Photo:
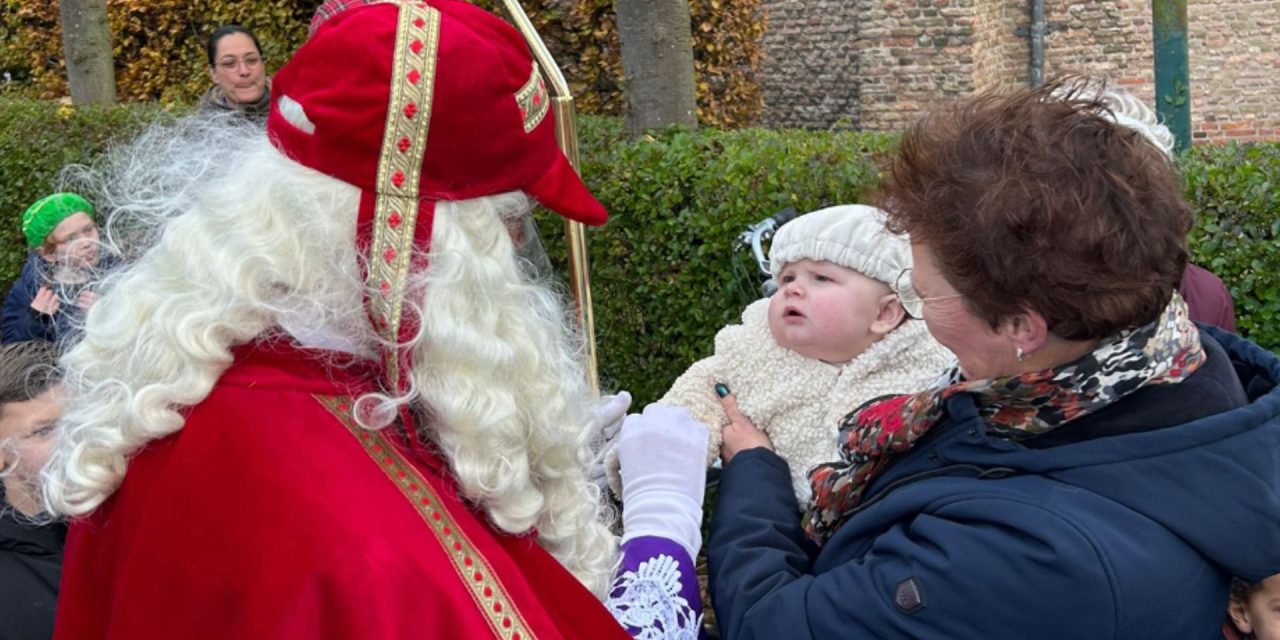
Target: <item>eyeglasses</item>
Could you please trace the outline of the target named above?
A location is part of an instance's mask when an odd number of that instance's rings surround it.
[[[252,69],[257,67],[263,63],[263,59],[259,56],[250,54],[240,59],[229,57],[221,59],[216,63],[218,67],[226,71],[232,71],[238,68],[242,62],[247,68]]]
[[[924,302],[929,301],[963,297],[963,294],[956,294],[922,297],[917,294],[911,282],[911,268],[906,268],[895,278],[894,290],[907,314],[916,319],[922,318]]]

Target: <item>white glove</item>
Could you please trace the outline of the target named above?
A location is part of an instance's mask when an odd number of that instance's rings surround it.
[[[662,537],[681,544],[695,559],[702,544],[701,520],[706,478],[706,455],[709,433],[708,426],[696,421],[685,409],[651,403],[641,414],[626,416],[617,445],[618,456],[621,466],[623,517],[623,542],[642,536]]]
[[[605,491],[607,487],[605,459],[609,449],[614,446],[618,434],[622,427],[623,421],[632,401],[631,395],[626,391],[621,391],[615,395],[604,396],[594,409],[590,427],[590,444],[592,455],[592,461],[588,471],[588,479]]]
[[[591,425],[593,453],[601,451],[616,438],[622,427],[624,417],[632,402],[632,396],[625,390],[613,395],[603,396],[599,405],[594,408]]]

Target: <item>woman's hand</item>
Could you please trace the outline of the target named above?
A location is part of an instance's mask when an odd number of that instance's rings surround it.
[[[724,428],[722,432],[723,441],[721,455],[723,462],[727,465],[736,454],[744,450],[755,448],[763,448],[773,451],[772,443],[767,435],[739,410],[736,399],[725,384],[717,383],[715,390],[730,421]]]

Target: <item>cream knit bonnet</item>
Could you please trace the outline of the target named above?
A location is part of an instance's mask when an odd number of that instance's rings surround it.
[[[874,207],[863,205],[839,205],[805,214],[782,226],[774,237],[769,256],[772,275],[776,280],[785,264],[804,259],[829,262],[852,269],[864,275],[892,286],[901,272],[912,265],[908,236],[890,233],[885,226],[886,213]]]

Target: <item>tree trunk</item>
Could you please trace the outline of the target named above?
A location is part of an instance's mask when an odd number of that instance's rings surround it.
[[[106,0],[60,0],[61,33],[68,83],[73,104],[113,104],[116,100],[116,88]]]
[[[646,130],[676,124],[696,127],[696,105],[690,10],[688,0],[616,0],[617,26],[621,44],[621,58],[624,74],[624,90],[626,97],[625,123],[629,136],[638,136]]]

